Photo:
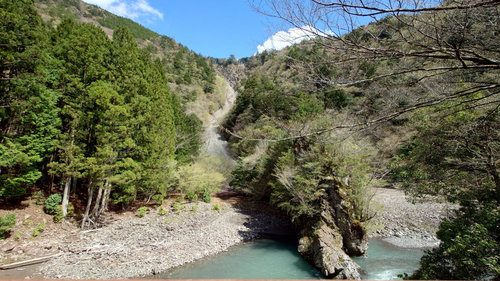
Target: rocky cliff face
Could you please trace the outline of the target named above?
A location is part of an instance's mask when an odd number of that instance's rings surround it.
[[[235,63],[237,64],[220,65],[216,65],[216,68],[219,74],[221,74],[229,83],[234,89],[237,89],[238,85],[241,85],[241,83],[246,76],[245,72],[246,74],[247,69],[245,65],[241,63]]]
[[[365,231],[359,223],[351,217],[350,205],[342,191],[344,190],[341,184],[334,180],[328,180],[323,184],[328,187],[326,190],[326,195],[321,202],[321,212],[317,217],[299,222],[300,235],[298,251],[302,254],[302,256],[321,271],[326,278],[335,279],[360,279],[359,266],[348,255],[355,256],[363,255],[367,249],[367,240]]]

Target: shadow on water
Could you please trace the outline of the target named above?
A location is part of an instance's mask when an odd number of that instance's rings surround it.
[[[159,279],[321,279],[320,273],[301,258],[298,254],[296,250],[297,245],[289,240],[279,240],[261,239],[235,247],[229,251],[214,257],[180,267],[160,275],[153,277]]]
[[[231,204],[241,213],[246,215],[247,219],[243,223],[249,230],[238,233],[248,242],[233,247],[226,252],[175,268],[155,276],[149,277],[153,279],[321,279],[321,274],[316,269],[305,261],[298,253],[295,231],[288,221],[284,218],[280,218],[283,214],[263,202],[256,202],[240,193],[232,191],[223,191],[218,197]],[[248,238],[257,233],[261,239],[249,242]]]

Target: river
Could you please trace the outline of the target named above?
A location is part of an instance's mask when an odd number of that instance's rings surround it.
[[[297,244],[292,241],[286,241],[262,239],[235,247],[225,253],[190,264],[173,269],[165,273],[152,277],[156,279],[317,279],[321,278],[321,274],[301,258],[297,251]],[[371,239],[366,257],[354,258],[363,270],[362,279],[369,280],[387,280],[398,279],[398,274],[411,273],[418,268],[420,258],[424,252],[420,249],[401,248],[379,239]]]
[[[369,280],[388,280],[399,279],[398,274],[406,273],[410,274],[419,268],[419,262],[424,252],[422,248],[406,248],[398,247],[381,239],[375,238],[369,241],[369,245],[367,253],[365,257],[361,257],[353,258],[354,261],[359,264],[363,271],[362,274],[362,279]]]
[[[234,247],[227,252],[176,268],[156,276],[149,277],[148,279],[321,279],[321,274],[301,258],[297,251],[297,245],[294,241],[261,239]],[[401,248],[379,239],[371,239],[369,245],[367,256],[353,259],[363,268],[362,278],[366,280],[386,280],[397,279],[398,274],[413,272],[418,266],[420,258],[423,253],[422,249]],[[0,279],[20,279],[37,272],[39,266],[35,265],[17,270],[13,270],[0,272]]]
[[[321,274],[315,269],[301,258],[297,251],[297,244],[291,241],[263,239],[237,246],[222,254],[190,264],[180,267],[154,277],[157,279],[321,279]]]

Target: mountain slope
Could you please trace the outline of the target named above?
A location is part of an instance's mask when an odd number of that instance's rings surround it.
[[[158,34],[140,25],[129,19],[117,16],[96,6],[77,0],[68,0],[64,1],[58,0],[36,0],[36,6],[38,11],[42,17],[43,20],[55,25],[59,24],[63,18],[71,18],[83,22],[91,22],[99,26],[105,30],[109,37],[112,35],[113,30],[120,26],[126,27],[136,39],[149,40],[159,36]]]
[[[213,112],[224,105],[224,97],[223,88],[225,87],[223,79],[217,74],[211,59],[191,51],[186,47],[178,43],[173,39],[156,33],[129,19],[115,15],[94,5],[88,4],[79,0],[36,0],[35,4],[38,11],[44,21],[54,26],[60,23],[63,19],[68,18],[81,22],[91,23],[101,28],[111,38],[115,29],[119,27],[127,28],[143,50],[148,53],[154,58],[160,60],[166,73],[172,91],[181,98],[181,103],[185,105],[187,112],[196,114],[198,118],[207,123],[208,119],[207,111]]]
[[[243,83],[234,109],[224,124],[234,154],[239,157],[232,184],[259,197],[267,199],[289,213],[301,228],[299,251],[328,277],[354,278],[356,269],[350,265],[342,272],[344,258],[332,254],[343,250],[350,255],[359,255],[363,250],[363,239],[370,226],[369,221],[375,214],[369,205],[373,194],[371,187],[386,183],[376,179],[385,178],[394,187],[402,187],[416,198],[445,198],[452,202],[461,202],[462,209],[454,214],[458,217],[442,224],[436,236],[443,242],[440,247],[425,257],[417,277],[425,279],[446,279],[491,278],[498,275],[498,209],[500,186],[498,160],[500,156],[499,111],[500,81],[498,24],[500,5],[484,1],[473,1],[486,5],[481,8],[469,8],[470,1],[444,1],[450,4],[463,3],[459,8],[436,12],[392,15],[343,35],[319,37],[277,52],[264,53],[246,60],[250,76]],[[271,1],[288,7],[280,16],[309,1]],[[323,5],[325,14],[314,11],[311,22],[326,22],[317,18],[318,14],[327,18],[331,5],[317,3],[319,11]],[[461,249],[469,248],[486,263],[462,255]],[[493,241],[483,248],[476,241]],[[294,21],[304,10],[288,16]],[[328,240],[333,236],[339,240]]]

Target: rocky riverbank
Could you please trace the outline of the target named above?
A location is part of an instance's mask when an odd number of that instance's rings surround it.
[[[373,207],[377,210],[377,214],[369,226],[369,236],[374,237],[380,237],[384,240],[399,247],[414,248],[426,248],[438,246],[439,242],[436,235],[440,222],[445,218],[451,215],[457,207],[451,203],[429,202],[423,202],[413,203],[407,200],[403,191],[397,189],[383,188],[376,188],[373,200]]]
[[[70,237],[66,237],[59,247],[62,254],[40,267],[43,278],[56,279],[121,279],[154,275],[180,265],[225,251],[230,247],[257,237],[268,229],[275,229],[287,224],[273,216],[261,213],[254,213],[250,210],[238,208],[226,203],[218,205],[203,203],[190,203],[182,205],[182,210],[165,216],[159,216],[154,210],[142,218],[132,217],[118,220],[102,228],[92,231],[84,231]],[[222,206],[219,211],[216,206]]]
[[[278,232],[289,229],[289,225],[269,208],[266,212],[265,204],[259,204],[233,196],[211,203],[183,203],[179,209],[161,217],[153,208],[144,218],[138,218],[132,213],[116,214],[111,217],[112,222],[101,228],[82,232],[74,230],[65,233],[59,232],[43,239],[43,245],[31,245],[28,249],[39,249],[61,254],[38,268],[33,267],[24,272],[32,272],[34,278],[94,279],[114,279],[139,277],[153,275],[195,260],[222,252],[237,244],[254,239],[264,232]],[[438,241],[434,234],[442,220],[456,207],[450,204],[430,202],[413,204],[407,201],[402,191],[394,189],[378,188],[373,201],[378,211],[370,227],[370,236],[379,237],[400,247],[431,247],[437,245]],[[24,278],[23,272],[14,273],[11,277]],[[13,254],[23,247],[17,246]]]

